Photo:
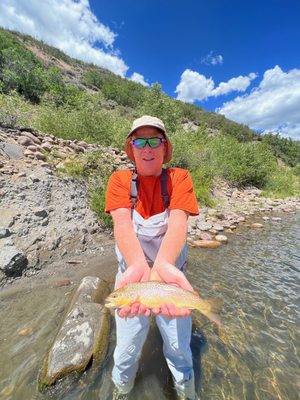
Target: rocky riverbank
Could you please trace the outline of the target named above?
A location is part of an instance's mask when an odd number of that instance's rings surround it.
[[[107,231],[100,225],[94,212],[89,209],[86,182],[57,174],[57,170],[65,160],[75,158],[78,154],[91,153],[99,150],[112,160],[116,169],[132,167],[124,152],[81,141],[72,141],[44,135],[26,128],[18,129],[0,126],[0,285],[3,286],[21,276],[30,276],[35,274],[50,262],[64,260],[71,264],[78,262],[78,257],[84,257],[88,254],[102,256],[107,247],[112,247],[113,243],[111,232]],[[213,194],[218,205],[215,209],[202,208],[199,217],[190,218],[189,229],[189,242],[192,246],[207,247],[216,247],[228,240],[228,235],[233,233],[238,224],[247,222],[248,217],[258,212],[262,212],[265,218],[282,218],[277,216],[267,216],[272,210],[289,213],[300,209],[300,200],[295,198],[282,200],[261,198],[261,191],[256,188],[248,188],[241,190],[230,187],[222,181],[215,185]],[[47,163],[47,153],[56,159],[54,163]],[[261,224],[249,225],[258,229]]]
[[[101,256],[107,246],[112,244],[110,232],[105,231],[99,223],[95,214],[88,208],[87,188],[84,182],[67,176],[58,176],[55,168],[46,162],[46,155],[51,151],[57,159],[58,163],[77,154],[102,150],[101,146],[87,144],[83,142],[73,142],[44,135],[25,129],[0,128],[0,285],[5,284],[22,275],[29,276],[35,274],[49,262],[61,259],[67,259],[70,263],[75,262],[72,258],[89,254],[97,254]],[[105,149],[106,153],[115,159],[116,165],[121,166],[124,161],[124,154],[112,149]]]

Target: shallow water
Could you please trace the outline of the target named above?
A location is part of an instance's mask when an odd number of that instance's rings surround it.
[[[228,344],[224,344],[218,337],[213,326],[194,311],[195,321],[192,343],[197,388],[202,400],[295,400],[299,398],[300,386],[300,345],[299,290],[300,268],[300,213],[284,215],[282,221],[267,221],[263,229],[238,228],[238,235],[229,236],[229,243],[215,250],[201,249],[190,249],[189,260],[189,277],[195,288],[204,296],[221,295],[224,299],[223,322]],[[37,390],[37,376],[43,360],[58,330],[70,298],[79,281],[79,275],[69,287],[53,288],[50,281],[32,278],[26,287],[17,285],[0,290],[0,352],[1,356],[0,373],[0,399],[47,399],[76,400],[111,399],[112,388],[110,377],[114,344],[114,330],[111,334],[109,351],[103,369],[91,368],[78,379],[60,388],[52,397],[48,394],[39,394]],[[169,375],[161,353],[161,341],[155,327],[145,346],[135,387],[129,399],[174,399]],[[89,267],[76,266],[82,276],[95,273],[100,267],[91,261]],[[19,336],[17,332],[26,327],[33,328],[30,336]]]

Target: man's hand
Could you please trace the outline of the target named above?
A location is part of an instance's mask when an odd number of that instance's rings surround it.
[[[150,274],[151,270],[150,270],[149,266],[134,266],[129,266],[116,283],[115,289],[118,289],[130,283],[135,283],[143,281],[150,281]],[[129,306],[125,306],[118,309],[118,315],[123,318],[131,318],[135,316],[150,316],[151,310],[145,306],[137,302]]]
[[[158,266],[154,266],[152,269],[150,278],[151,280],[162,281],[166,283],[175,285],[190,291],[193,291],[193,288],[183,273],[177,268],[173,265],[169,263],[165,263]],[[153,313],[156,314],[162,313],[165,317],[169,318],[180,317],[185,317],[191,314],[191,309],[176,308],[173,304],[163,303],[160,307],[151,309]]]

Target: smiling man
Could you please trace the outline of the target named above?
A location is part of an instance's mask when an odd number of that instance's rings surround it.
[[[134,121],[125,143],[125,151],[136,167],[135,171],[125,170],[114,172],[109,179],[106,196],[106,212],[111,214],[114,224],[114,235],[116,243],[116,253],[119,265],[115,288],[121,288],[129,283],[153,280],[158,280],[177,285],[188,290],[194,290],[185,276],[187,249],[186,240],[188,215],[198,215],[198,207],[191,178],[188,171],[178,168],[169,168],[163,169],[163,165],[172,159],[172,147],[164,125],[160,119],[150,116],[143,116]],[[164,355],[173,377],[175,387],[181,399],[196,399],[190,346],[191,332],[191,311],[187,309],[178,309],[170,304],[163,304],[158,308],[150,309],[137,302],[129,306],[121,308],[115,314],[116,322],[117,342],[114,354],[114,365],[112,378],[116,387],[115,398],[125,398],[133,387],[141,352],[149,329],[151,312],[156,315],[156,321],[164,342]]]

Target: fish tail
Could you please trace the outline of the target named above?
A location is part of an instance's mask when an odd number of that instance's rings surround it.
[[[208,319],[215,323],[216,325],[220,326],[222,324],[220,316],[218,314],[211,312],[209,312],[204,315],[206,315]]]
[[[210,298],[206,299],[210,306],[210,312],[218,314],[220,313],[223,307],[223,299],[220,297],[216,297],[218,298]]]
[[[221,312],[223,305],[223,299],[221,298],[206,298],[205,301],[205,307],[203,307],[203,303],[199,305],[199,306],[198,310],[204,314],[208,319],[212,321],[218,325],[221,325],[221,319],[219,315],[217,315]]]

